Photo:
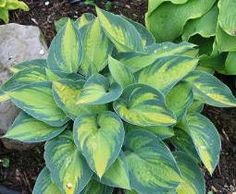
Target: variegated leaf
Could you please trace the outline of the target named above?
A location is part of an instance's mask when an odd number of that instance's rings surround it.
[[[190,56],[195,57],[197,54],[198,50],[194,48],[196,45],[190,43],[184,42],[177,44],[169,42],[165,42],[158,44],[154,44],[147,48],[147,53],[142,54],[135,52],[122,53],[118,55],[118,59],[127,66],[127,68],[131,70],[132,72],[136,72],[154,63],[157,59],[168,56],[177,55]]]
[[[65,124],[68,120],[68,119],[61,109],[59,109],[55,103],[51,89],[51,83],[49,82],[42,82],[40,83],[35,83],[26,85],[22,87],[18,88],[13,91],[6,93],[11,97],[11,101],[25,112],[37,119],[46,123],[52,126],[59,127]]]
[[[177,188],[176,190],[177,194],[204,194],[206,193],[206,189],[205,184],[204,177],[201,170],[195,162],[184,153],[182,152],[174,152],[174,155],[181,172],[183,181]]]
[[[45,123],[35,119],[23,112],[18,115],[18,116],[14,122],[10,130],[6,131],[8,132],[2,137],[29,143],[40,142],[46,141],[51,139],[63,132],[66,127],[66,125],[61,127],[53,127],[46,124]]]
[[[194,100],[192,104],[188,109],[189,114],[190,113],[193,113],[198,112],[198,113],[202,112],[202,111],[204,107],[204,103],[198,100]]]
[[[193,71],[187,76],[186,81],[190,82],[193,86],[194,97],[198,100],[199,100],[207,104],[218,107],[235,107],[236,105],[236,99],[233,95],[230,89],[222,82],[212,75],[208,73],[201,71]]]
[[[90,105],[92,106],[86,105],[78,105],[76,104],[77,100],[77,98],[80,94],[84,84],[84,81],[75,81],[65,80],[62,80],[58,81],[53,81],[53,92],[55,101],[58,106],[59,107],[73,120],[78,116],[85,113],[96,113],[101,112],[106,110],[106,106],[104,105]]]
[[[180,173],[175,160],[173,156],[167,146],[159,139],[151,133],[139,130],[130,132],[126,135],[125,146],[126,152],[125,152],[130,174],[131,188],[140,193],[165,193],[170,190],[176,188],[179,184],[181,182]]]
[[[196,114],[192,114],[188,115],[186,119],[187,119],[186,125],[187,129],[186,129],[191,137],[199,156],[209,172],[212,174],[217,165],[219,161],[220,152],[221,148],[221,142],[220,137],[213,123],[208,119],[202,115],[201,115],[197,113]]]
[[[148,46],[154,44],[155,44],[156,41],[153,35],[148,31],[146,27],[139,23],[134,21],[134,20],[128,18],[124,16],[122,16],[132,24],[134,25],[134,26],[141,36],[143,43],[144,46]]]
[[[94,180],[91,180],[85,188],[81,193],[82,194],[112,194],[113,192],[113,188],[109,187],[98,182]]]
[[[9,91],[9,92],[16,89],[21,87],[25,85],[34,83],[47,81],[47,77],[46,74],[45,69],[38,67],[34,67],[32,68],[27,68],[20,71],[15,74],[8,80],[3,84],[1,88],[6,92]]]
[[[130,190],[130,184],[128,168],[127,162],[124,154],[122,151],[120,155],[112,165],[106,172],[103,176],[100,181],[104,184],[112,187],[126,189]]]
[[[63,30],[63,28],[70,19],[69,17],[63,17],[58,20],[54,21],[54,25],[55,25],[56,32],[59,32],[62,28]]]
[[[149,127],[139,127],[132,125],[128,124],[128,126],[126,123],[126,129],[127,131],[138,130],[143,130],[151,132],[159,138],[163,140],[166,139],[167,139],[175,135],[174,131],[172,127],[163,126]]]
[[[77,146],[82,152],[86,159],[91,169],[101,178],[109,167],[114,163],[120,152],[124,139],[124,131],[123,124],[119,117],[115,113],[111,112],[104,112],[97,115],[95,114],[91,114],[79,116],[75,121],[73,131],[74,135],[74,139]]]
[[[135,79],[133,74],[124,64],[119,61],[115,59],[110,56],[108,59],[109,67],[109,69],[114,80],[120,85],[124,88],[131,84],[135,82]]]
[[[0,103],[3,102],[4,102],[10,99],[9,95],[6,93],[0,88]]]
[[[193,70],[194,70],[198,63],[198,60],[191,57],[185,56],[167,56],[169,57],[164,57],[155,61],[153,64],[145,68],[138,72],[137,73],[138,78],[138,82],[141,83],[152,86],[153,87],[166,93],[167,92],[177,83]]]
[[[52,70],[61,71],[67,73],[77,73],[78,70],[82,59],[83,57],[80,34],[76,27],[73,24],[71,20],[68,20],[68,21],[64,27],[57,35],[53,40],[49,49],[49,54],[47,59],[48,67]]]
[[[189,83],[185,82],[180,82],[180,83],[173,87],[171,91],[168,93],[166,97],[167,107],[174,112],[178,119],[180,119],[183,117],[187,110],[189,108],[193,101],[193,96],[192,87]]]
[[[53,183],[51,179],[49,170],[45,167],[40,173],[37,179],[32,193],[35,194],[62,194],[58,187]]]
[[[80,72],[85,75],[91,75],[95,73],[97,73],[104,69],[107,65],[107,60],[108,56],[112,51],[112,47],[111,43],[103,31],[99,21],[97,17],[89,24],[81,28],[82,37],[84,52],[84,59],[81,64],[80,68]]]
[[[175,128],[174,135],[170,140],[170,141],[174,146],[176,150],[183,152],[188,155],[191,159],[198,163],[201,161],[199,157],[193,142],[191,138],[184,130],[177,128]]]
[[[91,22],[96,18],[93,14],[89,13],[84,13],[80,18],[75,21],[75,25],[79,27],[77,28],[81,28]]]
[[[37,60],[26,61],[18,64],[11,67],[10,70],[14,73],[16,73],[23,70],[24,69],[28,68],[32,68],[37,67],[42,69],[47,67],[47,63],[46,59],[35,59]]]
[[[122,89],[120,85],[116,83],[114,83],[110,84],[108,79],[105,77],[99,74],[94,74],[87,80],[82,90],[80,95],[78,97],[77,104],[88,104],[92,105],[105,104],[114,101],[118,98],[119,98],[122,93]]]
[[[79,150],[76,147],[74,143],[71,131],[67,131],[55,138],[49,141],[45,145],[45,152],[44,156],[47,166],[51,173],[51,177],[57,186],[61,189],[62,193],[69,194],[76,194],[81,192],[85,187],[91,179],[93,174]]]
[[[96,10],[101,26],[103,27],[104,31],[109,39],[111,40],[119,52],[137,51],[141,52],[144,51],[144,47],[141,36],[134,26],[127,20],[125,19],[121,16],[115,15],[106,11],[102,10],[97,7],[96,6]]]
[[[118,100],[114,102],[113,106],[118,115],[124,120],[130,124],[137,125],[142,127],[159,126],[161,125],[166,126],[172,125],[176,123],[176,118],[174,114],[166,107],[165,102],[164,96],[157,90],[149,86],[141,84],[134,84],[127,87],[124,91],[122,95]]]
[[[46,71],[47,79],[51,81],[67,80],[71,80],[76,81],[81,80],[85,80],[85,77],[80,74],[76,73],[67,73],[59,71],[52,70],[47,68]]]

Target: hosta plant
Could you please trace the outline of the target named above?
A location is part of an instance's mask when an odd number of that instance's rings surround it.
[[[41,172],[36,182],[33,194],[79,194],[105,194],[112,193],[115,187],[122,189],[127,193],[153,194],[160,193],[197,193],[202,194],[206,192],[202,169],[206,168],[211,175],[218,164],[221,146],[219,134],[211,121],[200,113],[204,103],[219,107],[227,107],[236,106],[236,100],[227,86],[210,74],[196,69],[198,63],[196,46],[187,42],[176,44],[168,42],[159,44],[155,43],[153,36],[140,24],[120,16],[96,8],[97,16],[85,14],[75,22],[69,21],[61,28],[51,44],[47,59],[28,61],[17,65],[12,68],[13,76],[1,88],[1,101],[9,99],[22,110],[10,129],[3,138],[8,138],[28,143],[45,142],[45,151],[44,155],[46,166]]]
[[[236,0],[207,0],[209,1],[201,0],[149,0],[148,11],[146,15],[146,26],[154,35],[157,41],[177,41],[181,40],[189,41],[193,43],[197,43],[200,47],[201,60],[200,63],[204,68],[216,70],[221,73],[227,74],[236,75],[236,15]]]
[[[0,0],[0,20],[2,20],[6,23],[10,22],[9,21],[9,11],[12,10],[20,9],[28,12],[29,8],[23,1],[15,0]]]

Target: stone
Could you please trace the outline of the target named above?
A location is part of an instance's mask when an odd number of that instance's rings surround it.
[[[0,28],[0,85],[6,81],[11,75],[9,68],[13,65],[29,60],[42,58],[46,58],[48,53],[47,50],[47,46],[45,41],[39,28],[35,26],[27,26],[11,23],[12,24],[1,25]],[[18,108],[9,101],[0,104],[0,135],[5,134],[18,114],[19,112]],[[4,146],[10,149],[16,149],[20,150],[24,149],[21,143],[19,144],[14,141],[10,141],[8,140],[2,139]]]

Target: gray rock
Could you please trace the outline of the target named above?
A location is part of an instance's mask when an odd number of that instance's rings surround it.
[[[44,40],[39,28],[34,26],[26,26],[12,23],[10,24],[0,26],[0,85],[6,81],[11,75],[9,68],[13,65],[17,64],[21,62],[34,59],[45,58],[47,57],[47,46]],[[7,101],[8,102],[0,103],[0,134],[5,134],[18,114],[19,112],[18,108],[14,106],[11,102]],[[23,144],[15,143],[12,141],[1,139],[5,146],[11,149],[16,149],[20,150],[24,149],[24,146],[18,146]]]

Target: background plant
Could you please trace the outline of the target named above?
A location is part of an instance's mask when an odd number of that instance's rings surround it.
[[[198,44],[200,46],[201,66],[208,70],[212,69],[224,74],[236,75],[236,67],[235,63],[236,59],[236,8],[236,2],[233,0],[211,0],[207,1],[201,0],[162,0],[158,1],[154,0],[149,0],[148,12],[146,14],[146,26],[154,35],[158,42],[167,41],[176,41],[183,40]]]
[[[236,100],[227,86],[210,74],[196,69],[198,63],[197,52],[193,44],[185,42],[178,44],[168,42],[159,44],[155,43],[153,36],[140,24],[97,8],[97,17],[91,14],[84,14],[75,22],[68,20],[51,43],[47,59],[29,61],[17,65],[12,68],[13,76],[1,86],[0,95],[0,101],[10,100],[22,110],[10,129],[4,137],[29,143],[46,142],[44,155],[46,166],[41,172],[36,182],[33,193],[37,194],[66,193],[112,193],[113,188],[123,188],[126,192],[149,193],[205,193],[205,184],[201,168],[204,164],[208,171],[212,174],[219,160],[221,146],[219,134],[213,124],[204,116],[200,114],[204,103],[219,107],[227,107],[236,106]]]
[[[0,19],[4,21],[6,23],[10,22],[9,21],[9,11],[12,10],[21,9],[28,12],[29,8],[23,1],[13,0],[0,0]]]

